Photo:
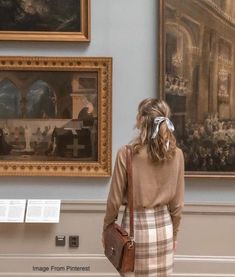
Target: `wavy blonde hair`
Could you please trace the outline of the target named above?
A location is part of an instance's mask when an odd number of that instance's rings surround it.
[[[169,107],[165,101],[152,98],[148,98],[140,102],[138,109],[136,128],[140,131],[139,135],[133,142],[133,154],[137,153],[145,146],[147,146],[147,151],[149,156],[151,160],[155,162],[164,161],[172,159],[175,153],[176,149],[176,140],[174,134],[169,130],[165,121],[160,124],[159,131],[156,137],[152,138],[154,130],[154,119],[157,117],[170,117],[171,112]]]

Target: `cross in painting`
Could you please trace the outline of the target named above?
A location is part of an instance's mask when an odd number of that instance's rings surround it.
[[[67,145],[67,149],[72,149],[73,151],[73,157],[77,157],[80,149],[85,149],[85,145],[80,145],[78,142],[78,138],[73,138],[73,144],[71,145]]]

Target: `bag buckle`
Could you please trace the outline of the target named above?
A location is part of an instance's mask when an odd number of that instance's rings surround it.
[[[134,237],[130,237],[130,246],[128,247],[132,248],[134,245]]]

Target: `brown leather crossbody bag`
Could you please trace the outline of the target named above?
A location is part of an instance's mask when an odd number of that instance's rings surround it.
[[[122,227],[115,223],[111,224],[105,229],[104,234],[104,239],[105,255],[114,266],[119,272],[134,272],[135,250],[134,234],[133,215],[133,198],[132,163],[132,150],[130,146],[126,146],[126,151],[127,176],[127,185],[128,195],[127,199],[130,216],[130,234],[127,233]]]

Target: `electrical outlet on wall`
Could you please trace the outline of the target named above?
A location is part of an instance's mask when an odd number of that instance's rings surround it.
[[[56,238],[56,246],[65,246],[65,236],[63,235],[57,235]]]
[[[79,247],[79,236],[69,236],[69,247],[75,248]]]

